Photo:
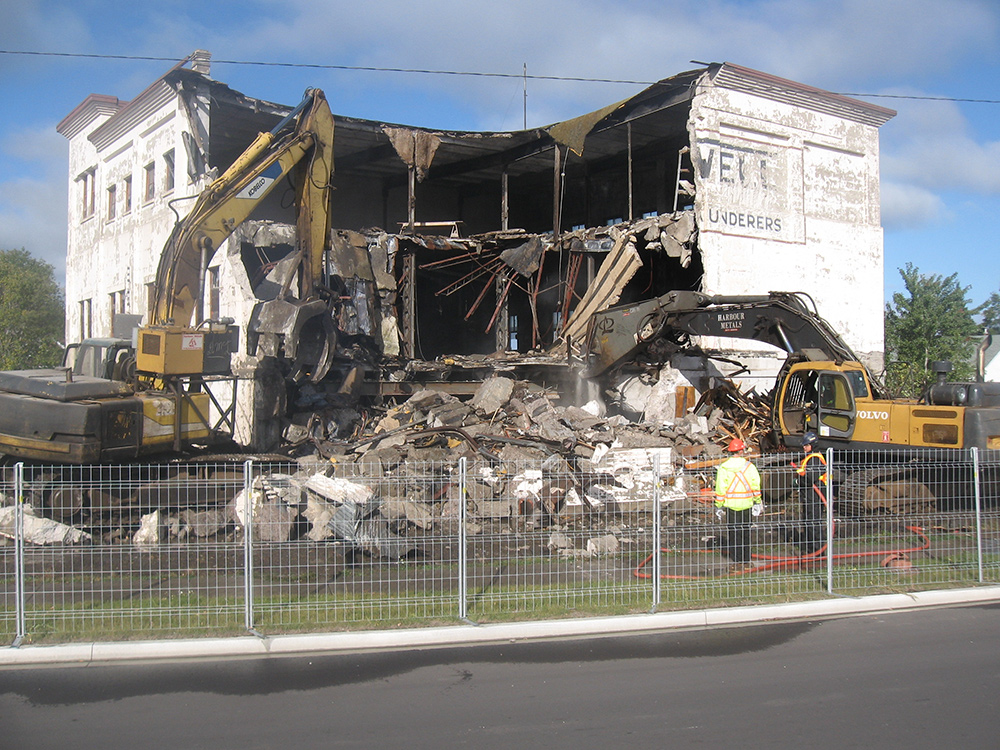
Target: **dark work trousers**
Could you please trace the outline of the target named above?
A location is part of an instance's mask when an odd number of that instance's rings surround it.
[[[751,556],[751,533],[752,513],[751,509],[735,510],[726,507],[727,528],[726,553],[734,563],[749,563]]]
[[[802,554],[812,554],[818,552],[826,542],[826,517],[825,506],[817,490],[824,492],[825,488],[820,480],[816,484],[801,485],[799,492],[803,527],[797,545]]]

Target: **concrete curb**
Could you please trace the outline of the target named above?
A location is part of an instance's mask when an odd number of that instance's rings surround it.
[[[259,637],[247,636],[217,638],[131,642],[109,642],[11,647],[0,649],[0,668],[39,665],[81,666],[129,661],[138,661],[283,655],[425,648],[569,637],[623,635],[675,629],[693,629],[754,623],[894,612],[921,608],[1000,601],[1000,586],[983,587],[849,598],[839,598],[794,603],[552,621],[450,626],[430,628]]]

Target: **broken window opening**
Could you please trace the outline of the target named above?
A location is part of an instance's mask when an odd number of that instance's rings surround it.
[[[80,186],[81,196],[81,221],[89,218],[94,215],[96,208],[96,168],[87,169],[77,180],[77,182]]]
[[[106,217],[109,221],[114,219],[116,216],[116,205],[117,189],[115,185],[112,185],[107,188],[107,213]]]
[[[495,280],[503,265],[496,251],[474,255],[461,251],[441,252],[401,242],[406,251],[415,255],[416,275],[414,309],[415,356],[428,361],[444,354],[490,354],[496,352],[497,344],[492,325],[496,322],[498,301]],[[399,309],[398,314],[402,317],[406,312]]]
[[[164,166],[164,192],[169,193],[173,191],[175,186],[175,163],[174,150],[172,149],[163,154]]]

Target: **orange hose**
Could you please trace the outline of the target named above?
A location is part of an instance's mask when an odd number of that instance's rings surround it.
[[[752,554],[751,559],[770,561],[765,564],[744,570],[728,572],[724,577],[730,577],[789,567],[796,567],[806,564],[825,561],[827,557],[823,556],[829,544],[825,544],[820,548],[812,553],[787,557],[768,556]],[[930,541],[920,526],[907,526],[906,529],[925,540],[921,546],[899,549],[870,551],[838,554],[829,557],[833,560],[843,560],[867,557],[912,553],[927,550],[930,546]],[[649,554],[636,568],[633,573],[636,578],[650,579],[653,575],[641,571],[657,552]],[[679,580],[700,580],[706,577],[674,574],[661,574],[660,579]],[[813,484],[813,488],[822,500],[824,506],[828,506],[826,496]],[[696,553],[711,553],[715,550],[696,549],[686,551]],[[669,549],[661,548],[658,552],[669,552]]]

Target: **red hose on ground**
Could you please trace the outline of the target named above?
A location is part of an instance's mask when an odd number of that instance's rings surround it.
[[[785,557],[769,556],[752,554],[751,559],[769,561],[764,564],[740,570],[728,572],[724,577],[731,577],[784,568],[798,567],[803,565],[824,562],[827,558],[824,554],[829,545],[825,544],[821,548],[809,554]],[[833,561],[869,557],[898,555],[926,550],[930,547],[930,541],[920,526],[907,526],[906,529],[925,541],[921,546],[899,549],[883,550],[836,554],[831,556]],[[653,575],[641,571],[657,553],[655,552],[647,556],[634,571],[634,577],[648,579]],[[706,577],[700,576],[669,574],[661,574],[660,579],[685,580],[698,580]],[[824,506],[827,506],[827,500],[822,492],[814,484],[814,489],[821,499]],[[711,553],[715,550],[687,550],[696,553]],[[669,552],[669,549],[661,548],[658,552]]]

